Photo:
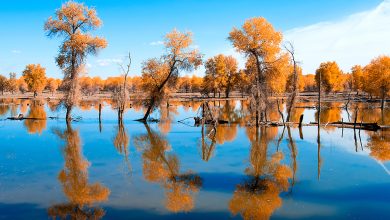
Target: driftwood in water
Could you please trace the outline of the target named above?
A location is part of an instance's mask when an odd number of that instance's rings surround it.
[[[195,125],[201,125],[202,123],[202,118],[198,117],[194,117]],[[217,122],[218,120],[218,124],[228,124],[229,122],[225,120],[218,119]],[[204,120],[204,124],[213,124],[214,122],[214,120],[207,119],[209,120]]]
[[[337,121],[339,122],[332,122],[327,124],[328,126],[332,126],[336,127],[345,128],[359,129],[363,130],[376,131],[382,128],[376,123],[361,123],[343,122]],[[312,122],[310,124],[316,125],[319,123]]]
[[[375,131],[382,129],[382,126],[380,126],[376,123],[359,123],[339,122],[331,122],[324,125],[327,126],[331,126],[341,128],[345,128],[358,129],[364,130]],[[261,123],[260,125],[263,126],[272,126],[276,127],[281,126],[289,126],[298,125],[299,127],[299,123],[291,122],[287,122],[284,124],[280,122],[274,122]],[[301,124],[302,128],[304,126],[318,126],[318,122],[311,122],[308,124]],[[385,126],[383,126],[383,128],[388,128]]]

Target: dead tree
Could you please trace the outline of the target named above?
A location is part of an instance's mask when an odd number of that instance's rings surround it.
[[[285,50],[289,53],[291,57],[291,61],[293,65],[293,69],[292,76],[291,84],[289,87],[290,94],[287,101],[287,116],[286,121],[289,122],[290,122],[291,114],[291,112],[294,107],[296,100],[296,99],[298,96],[299,91],[298,84],[299,83],[297,62],[295,58],[295,53],[294,46],[290,43],[292,42],[288,42],[288,46],[284,46]]]
[[[123,114],[126,107],[128,98],[127,81],[128,73],[129,75],[132,60],[131,58],[131,54],[129,53],[127,59],[128,57],[128,62],[126,65],[120,64],[118,64],[124,77],[124,80],[122,85],[120,86],[119,91],[119,92],[113,94],[114,101],[116,102],[118,110],[118,120],[121,121],[123,120]]]

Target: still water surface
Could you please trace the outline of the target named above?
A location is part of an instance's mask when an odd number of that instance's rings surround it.
[[[354,133],[353,129],[342,129],[325,126],[321,129],[321,143],[317,145],[317,127],[303,127],[301,134],[298,128],[273,127],[256,129],[245,125],[247,105],[241,101],[220,102],[214,103],[222,118],[234,123],[218,126],[216,134],[209,128],[194,127],[191,118],[179,124],[178,120],[197,115],[200,104],[195,102],[173,103],[169,108],[163,107],[152,116],[162,118],[162,122],[145,125],[132,120],[142,117],[143,109],[134,106],[126,111],[124,125],[118,124],[114,107],[107,100],[103,105],[101,126],[98,120],[98,105],[94,102],[83,102],[74,112],[74,116],[81,116],[82,120],[67,125],[63,119],[48,120],[0,121],[0,219],[47,219],[51,217],[72,217],[78,219],[96,218],[111,219],[269,219],[343,219],[348,218],[371,219],[390,219],[390,133],[386,131],[372,132],[363,131]],[[21,113],[32,118],[63,117],[64,110],[55,108],[55,103],[43,101],[17,100],[0,100],[0,119]],[[324,123],[354,118],[353,108],[348,112],[341,108],[341,103],[326,104],[320,119]],[[367,109],[368,105],[360,104],[359,120],[387,123],[389,112],[382,113],[376,109]],[[305,103],[293,114],[296,121],[300,114],[305,114],[305,122],[315,121],[316,110],[308,107],[313,104]],[[268,116],[275,121],[279,117],[276,110]]]

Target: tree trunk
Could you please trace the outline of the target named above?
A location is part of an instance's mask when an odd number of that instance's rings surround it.
[[[67,106],[66,109],[66,121],[69,122],[71,121],[71,114],[72,106]]]
[[[154,107],[155,101],[155,97],[152,97],[151,101],[145,114],[143,118],[141,119],[139,119],[139,121],[146,122],[146,121],[149,116],[151,112],[153,107]]]

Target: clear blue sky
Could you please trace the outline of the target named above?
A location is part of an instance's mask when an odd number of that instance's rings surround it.
[[[192,31],[194,35],[195,43],[206,58],[229,50],[230,44],[227,40],[228,32],[235,26],[239,26],[248,18],[256,16],[262,16],[266,18],[279,30],[284,32],[295,28],[302,27],[321,22],[329,22],[341,19],[358,12],[372,9],[382,2],[381,0],[280,0],[236,0],[175,0],[157,1],[133,0],[129,1],[109,0],[89,0],[83,1],[86,5],[95,7],[103,23],[102,28],[93,33],[105,37],[110,45],[95,57],[88,57],[89,75],[94,76],[99,75],[105,77],[119,74],[119,68],[109,61],[122,58],[130,50],[133,57],[133,64],[132,75],[140,74],[141,63],[148,58],[159,56],[163,50],[160,45],[151,45],[152,42],[161,41],[164,34],[175,28]],[[0,74],[5,75],[12,71],[20,75],[26,64],[33,63],[39,63],[47,68],[47,75],[54,77],[62,77],[61,71],[55,65],[54,58],[58,52],[59,40],[47,38],[43,30],[43,25],[46,19],[54,13],[65,1],[49,0],[2,0],[0,10]]]

